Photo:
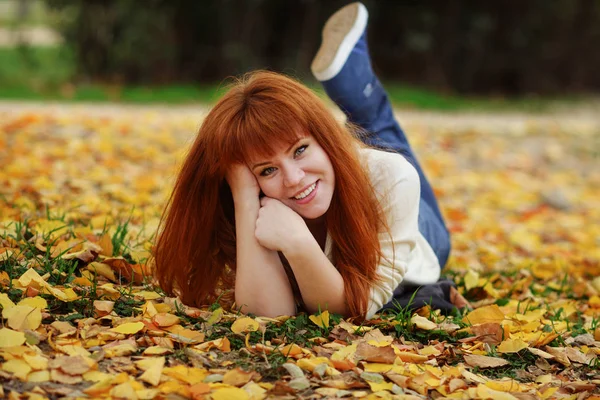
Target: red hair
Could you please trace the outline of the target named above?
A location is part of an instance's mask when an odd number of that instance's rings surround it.
[[[207,115],[185,160],[164,213],[155,249],[156,274],[160,285],[169,295],[179,294],[183,303],[200,306],[212,303],[226,290],[234,288],[236,259],[233,199],[224,177],[228,167],[234,163],[244,163],[250,154],[272,156],[281,144],[293,144],[302,133],[311,134],[329,156],[336,177],[332,201],[326,215],[326,225],[332,240],[333,262],[343,278],[346,303],[351,316],[364,317],[367,310],[370,288],[379,279],[376,272],[381,256],[378,234],[386,227],[373,187],[359,160],[359,141],[336,121],[324,103],[309,89],[292,79],[274,72],[256,71],[236,80],[226,93]]]

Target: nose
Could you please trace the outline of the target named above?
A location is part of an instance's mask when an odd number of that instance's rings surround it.
[[[284,170],[284,185],[287,187],[295,187],[301,182],[305,175],[303,169],[297,166],[287,166]]]

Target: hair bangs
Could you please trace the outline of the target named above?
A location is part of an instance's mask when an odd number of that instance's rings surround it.
[[[309,134],[308,125],[302,116],[293,109],[284,104],[267,104],[261,103],[247,106],[238,116],[236,123],[232,124],[234,127],[230,133],[228,151],[231,162],[242,163],[248,163],[252,160],[271,158],[283,148],[287,148]]]

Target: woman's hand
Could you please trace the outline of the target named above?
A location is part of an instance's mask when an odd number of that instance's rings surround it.
[[[280,251],[285,254],[290,247],[298,244],[300,240],[305,240],[313,237],[302,217],[278,200],[267,197],[263,197],[260,202],[261,206],[256,223],[255,236],[258,241],[262,246],[271,250]]]
[[[260,188],[256,179],[256,178],[248,167],[243,164],[232,164],[228,170],[226,176],[226,180],[230,187],[235,202],[248,200],[254,198],[258,200],[258,197],[260,193]]]

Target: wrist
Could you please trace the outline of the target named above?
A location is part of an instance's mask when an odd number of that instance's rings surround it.
[[[243,189],[239,190],[232,190],[232,195],[235,207],[246,205],[248,204],[253,206],[256,205],[260,208],[260,203],[259,198],[257,192],[250,189]]]
[[[295,258],[300,257],[310,251],[311,247],[318,246],[318,244],[315,239],[307,228],[304,230],[300,231],[295,234],[290,235],[289,239],[286,241],[285,245],[281,250],[284,255],[288,260]]]

